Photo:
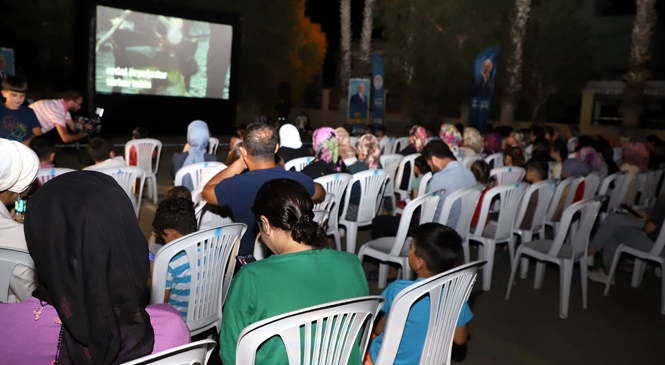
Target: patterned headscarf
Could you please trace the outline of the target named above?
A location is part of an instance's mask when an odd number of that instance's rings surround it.
[[[336,131],[329,127],[323,127],[315,130],[313,134],[313,139],[316,158],[329,164],[335,164],[337,165],[335,169],[337,172],[341,172],[341,168],[340,164],[344,162],[339,157],[339,146],[338,135]]]
[[[497,133],[489,133],[485,135],[485,154],[489,155],[500,152],[502,152],[502,143],[501,136]]]
[[[424,147],[427,143],[427,134],[425,128],[418,125],[414,125],[410,130],[409,135],[410,136],[409,143],[415,147],[416,151],[420,152]]]
[[[348,132],[342,127],[339,127],[335,129],[337,133],[339,145],[339,153],[343,160],[344,159],[355,157],[355,146],[350,146],[350,137]]]
[[[645,144],[643,143],[628,142],[623,144],[622,148],[623,152],[623,162],[629,165],[638,166],[643,172],[647,169],[649,162],[649,151]]]
[[[359,139],[358,144],[358,149],[361,154],[365,156],[365,162],[368,166],[370,170],[378,169],[379,164],[380,160],[380,145],[379,141],[374,135],[366,134]]]
[[[471,127],[464,128],[464,135],[463,137],[464,141],[463,145],[472,149],[476,153],[482,152],[484,145],[484,141],[479,131],[475,128]]]
[[[572,177],[573,176],[582,176],[586,177],[591,171],[591,165],[584,161],[579,159],[573,158],[568,158],[563,163],[563,170],[565,170],[568,176]]]
[[[454,125],[445,123],[441,125],[439,134],[441,139],[447,144],[453,153],[457,158],[462,158],[463,154],[459,148],[463,143],[464,140],[461,134]]]
[[[587,146],[588,147],[583,147],[579,150],[578,154],[579,154],[578,158],[583,161],[589,164],[593,171],[600,171],[602,167],[602,162],[598,153],[594,148]]]

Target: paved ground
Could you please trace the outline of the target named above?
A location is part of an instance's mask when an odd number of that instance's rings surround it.
[[[526,280],[518,279],[509,301],[504,300],[510,269],[507,251],[499,251],[496,255],[491,291],[485,292],[481,290],[482,278],[478,279],[469,301],[475,316],[470,324],[471,336],[466,363],[473,364],[665,364],[665,315],[660,315],[660,301],[661,297],[660,278],[655,277],[652,269],[647,272],[640,288],[630,288],[630,274],[619,273],[608,297],[603,296],[603,286],[593,282],[588,283],[588,309],[582,309],[579,269],[574,270],[568,319],[560,319],[558,315],[559,289],[559,272],[556,266],[548,266],[542,290],[533,290],[533,264]],[[163,149],[158,178],[160,196],[164,195],[171,183],[169,174],[172,153],[179,151],[179,147],[167,147]],[[60,167],[82,168],[89,160],[83,149],[78,154],[72,148],[63,148],[55,158]],[[139,222],[146,236],[150,234],[155,205],[144,199]],[[358,237],[359,246],[370,239],[369,230],[360,230]],[[185,143],[184,138],[162,138],[165,143]],[[380,294],[375,282],[370,282],[370,288],[373,294]],[[221,146],[217,154],[224,159],[228,150]],[[364,263],[367,272],[377,267],[371,263]],[[114,138],[115,143],[123,143],[127,138]],[[472,258],[477,256],[477,250],[472,248]],[[228,137],[221,137],[222,142],[228,142]],[[117,148],[117,153],[122,153],[122,148]]]

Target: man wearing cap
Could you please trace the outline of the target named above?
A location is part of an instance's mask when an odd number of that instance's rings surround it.
[[[39,160],[36,154],[28,147],[18,142],[0,138],[0,203],[0,247],[16,249],[27,251],[27,246],[24,234],[23,225],[14,220],[6,206],[12,206],[23,194],[27,193],[36,177],[39,166]],[[35,272],[25,266],[17,265],[13,272],[9,287],[8,303],[16,303],[30,298],[33,291],[37,286],[37,278]]]

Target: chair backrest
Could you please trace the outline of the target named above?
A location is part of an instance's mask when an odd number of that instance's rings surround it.
[[[462,163],[466,168],[470,169],[471,166],[475,161],[482,160],[486,157],[482,154],[477,153],[469,156],[465,156],[461,159],[460,163]]]
[[[476,279],[478,269],[485,263],[476,261],[466,264],[424,280],[415,283],[402,290],[395,298],[391,306],[384,330],[384,338],[374,365],[385,365],[394,364],[409,313],[414,303],[426,296],[429,296],[430,313],[426,339],[421,354],[420,365],[450,364],[450,360],[454,334],[458,318],[464,304],[468,299]]]
[[[162,142],[156,139],[148,138],[131,140],[125,144],[125,159],[128,163],[130,159],[130,151],[131,147],[134,147],[136,151],[137,161],[137,166],[145,170],[149,174],[157,174],[161,156]],[[153,157],[156,153],[156,159],[153,165]]]
[[[218,138],[212,137],[209,138],[208,150],[208,154],[213,155],[213,156],[217,154],[217,150],[220,142]]]
[[[204,162],[196,163],[181,167],[176,173],[175,178],[175,185],[178,186],[183,185],[185,178],[185,176],[189,176],[190,182],[192,184],[193,190],[197,188],[201,180],[201,173],[204,168],[224,165],[223,163],[214,161]]]
[[[205,365],[210,357],[216,345],[216,341],[209,339],[205,339],[176,347],[154,354],[149,355],[121,364],[124,365],[137,365],[141,364],[164,365]]]
[[[395,182],[396,174],[401,162],[404,157],[400,154],[387,154],[380,156],[380,164],[384,170],[388,171],[389,175],[390,182]],[[395,186],[392,183],[391,186]]]
[[[401,137],[394,140],[391,151],[389,153],[394,154],[398,153],[407,146],[408,146],[410,141],[410,137]]]
[[[542,229],[544,225],[547,211],[554,192],[556,188],[555,180],[543,180],[528,187],[523,196],[521,202],[515,221],[514,229],[519,230],[526,215],[530,202],[535,193],[537,197],[537,205],[532,217],[531,226],[526,229],[529,231],[535,232]]]
[[[601,174],[598,172],[592,172],[582,180],[585,182],[584,188],[583,199],[588,199],[596,195],[601,181]]]
[[[425,195],[429,186],[429,184],[433,176],[432,172],[427,172],[426,174],[422,175],[418,189],[418,197]]]
[[[17,265],[21,265],[29,268],[33,270],[35,269],[35,265],[28,251],[16,249],[0,247],[0,302],[6,303],[8,300],[9,288],[14,270]]]
[[[364,354],[376,315],[385,299],[379,296],[368,296],[337,301],[310,307],[262,320],[247,327],[240,333],[236,349],[237,359],[242,359],[242,364],[255,364],[257,349],[267,340],[276,336],[282,340],[286,348],[289,364],[301,364],[306,365],[325,364],[336,365],[349,363],[349,358],[359,338],[360,354]],[[354,362],[362,361],[356,358]]]
[[[519,183],[523,181],[526,171],[524,168],[516,166],[509,166],[507,167],[501,167],[493,168],[490,172],[490,177],[496,177],[498,185],[511,185]]]
[[[62,174],[75,171],[77,170],[66,168],[39,168],[36,178],[40,183],[42,185],[53,178]]]
[[[410,189],[412,182],[415,177],[415,171],[414,167],[415,159],[421,155],[418,153],[404,156],[400,162],[396,172],[395,178],[392,182],[395,190],[401,190],[400,187],[401,187],[405,168],[407,165],[410,166],[409,172],[410,170],[409,176],[407,176],[407,191]]]
[[[110,168],[97,170],[100,172],[108,175],[114,178],[127,194],[131,201],[138,218],[139,213],[146,173],[143,169],[135,166],[127,166],[122,168]]]
[[[380,143],[381,155],[386,154],[390,154],[392,151],[392,147],[395,139],[392,137],[387,137],[380,139]]]
[[[308,164],[314,160],[314,159],[313,155],[312,157],[302,157],[293,159],[285,163],[284,168],[286,170],[291,170],[293,167],[295,171],[302,171]]]
[[[610,189],[616,189],[618,185],[617,182],[617,178],[623,174],[621,172],[617,172],[612,174],[611,174],[603,178],[601,182],[598,190],[597,195],[609,195]],[[611,188],[611,184],[614,182],[615,183],[614,188]]]
[[[326,220],[327,222],[329,216],[329,212],[325,210],[313,210],[314,217],[312,220],[322,226],[323,226],[324,230],[327,228],[326,225]]]
[[[627,185],[631,185],[631,181],[634,181],[634,175],[621,173],[614,179],[614,184],[615,186],[610,195],[610,198],[607,207],[607,212],[610,213],[616,211],[621,203],[625,194],[625,190],[623,188],[624,184],[628,181]]]
[[[643,206],[649,206],[655,203],[655,201],[658,197],[659,191],[659,184],[663,176],[664,171],[662,169],[652,170],[651,183],[651,188],[649,196],[649,201]]]
[[[576,188],[579,183],[575,184],[576,180],[580,180],[572,177],[564,180],[559,181],[557,185],[552,198],[546,214],[546,220],[551,221],[555,214],[559,204],[560,200],[562,199],[564,190],[569,186],[569,192],[565,199],[571,198],[572,203],[572,197],[574,197]]]
[[[626,201],[630,204],[632,204],[638,188],[638,183],[637,179],[639,174],[624,174],[623,181],[619,190],[619,196],[618,194],[615,211],[622,202]],[[612,205],[612,202],[609,204]]]
[[[349,139],[349,143],[351,147],[355,149],[357,145],[359,138],[355,136],[350,136]]]
[[[488,190],[484,195],[480,213],[474,234],[479,236],[482,235],[488,222],[488,216],[494,197],[499,196],[499,201],[498,217],[496,227],[491,238],[496,239],[506,239],[512,237],[513,227],[520,201],[528,186],[525,182],[520,184],[498,186]]]
[[[571,205],[565,209],[562,215],[559,228],[556,232],[553,242],[548,252],[548,256],[557,257],[568,259],[575,259],[587,254],[588,245],[590,238],[591,231],[605,196],[597,196],[592,198],[583,200]],[[566,237],[569,237],[569,242],[572,242],[572,248],[566,256],[562,249],[566,241]]]
[[[318,203],[314,204],[313,209],[314,210],[324,210],[330,212],[330,211],[334,205],[335,201],[335,195],[331,193],[326,193],[324,200]]]
[[[481,194],[484,187],[483,185],[475,185],[470,187],[453,192],[446,197],[441,208],[438,223],[445,225],[448,225],[448,221],[450,213],[454,205],[459,204],[461,205],[460,215],[456,225],[454,228],[462,238],[468,237],[471,223]]]
[[[485,157],[485,160],[488,164],[491,169],[494,169],[499,167],[503,167],[503,154],[504,153],[500,152],[499,153],[495,153]]]
[[[421,212],[420,223],[431,222],[433,218],[434,214],[444,190],[433,192],[417,198],[408,203],[405,207],[401,216],[397,232],[395,237],[395,241],[392,247],[390,254],[392,256],[400,256],[407,241],[409,228],[415,211],[422,206]]]
[[[380,207],[380,203],[382,199],[385,185],[389,175],[387,171],[380,169],[374,170],[362,171],[351,176],[353,177],[349,185],[350,187],[357,181],[359,182],[361,191],[360,200],[358,206],[358,212],[355,222],[367,222],[372,220],[376,215]],[[350,195],[351,188],[349,188],[346,195],[343,211],[341,217],[346,217],[350,201],[351,193]]]
[[[337,173],[320,177],[314,180],[314,181],[322,186],[326,192],[332,194],[334,197],[334,204],[330,212],[328,226],[337,229],[337,225],[339,213],[339,208],[344,194],[352,179],[352,175],[347,173]]]
[[[228,224],[192,233],[166,245],[158,252],[155,258],[152,278],[151,303],[162,303],[164,299],[166,281],[169,263],[176,255],[182,251],[186,253],[189,264],[191,281],[186,322],[192,336],[214,327],[219,331],[223,306],[230,283],[232,275],[227,275],[227,270],[233,273],[235,260],[230,257],[235,245],[241,238],[247,229],[247,225],[240,223]]]

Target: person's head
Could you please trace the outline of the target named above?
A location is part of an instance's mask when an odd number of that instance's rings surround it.
[[[489,133],[485,133],[484,137],[485,141],[485,151],[488,155],[491,154],[500,152],[503,150],[502,145],[502,140],[499,134],[494,132]]]
[[[210,136],[208,126],[206,122],[199,120],[195,120],[188,125],[187,132],[187,139],[189,146],[188,150],[190,154],[198,154],[201,156],[203,156],[207,150],[208,145]]]
[[[115,154],[113,148],[113,143],[110,138],[98,137],[91,138],[87,145],[87,148],[89,155],[95,163],[100,163],[110,158],[114,158]]]
[[[562,174],[562,178],[564,179],[575,176],[582,176],[586,177],[591,171],[591,166],[586,162],[576,158],[570,158],[563,161]]]
[[[55,149],[54,145],[51,141],[46,138],[37,136],[32,138],[30,142],[30,147],[35,153],[38,157],[41,165],[48,165],[52,164],[55,156]]]
[[[462,123],[455,123],[454,125],[455,127],[464,138],[465,131],[466,129]]]
[[[483,160],[477,160],[470,166],[470,170],[473,174],[478,184],[486,185],[489,183],[490,175],[490,168],[487,162]]]
[[[280,147],[286,148],[298,149],[302,147],[302,143],[300,133],[296,127],[292,124],[285,124],[280,127],[279,131],[280,143],[279,141]]]
[[[142,126],[137,126],[132,132],[132,139],[143,139],[148,137],[148,132],[146,128]]]
[[[339,127],[335,129],[337,133],[340,146],[342,145],[347,146],[354,148],[356,147],[354,146],[350,146],[350,136],[348,132],[345,128],[341,127]]]
[[[509,146],[520,146],[524,147],[525,142],[524,139],[524,135],[520,132],[513,131],[515,132],[511,132],[511,133],[506,140],[506,145]]]
[[[350,137],[353,133],[353,125],[349,123],[346,123],[341,127],[346,130],[347,133]]]
[[[537,138],[544,138],[545,134],[544,128],[540,126],[532,123],[531,130],[530,140],[533,144]]]
[[[594,139],[590,136],[586,135],[578,136],[578,140],[576,150],[577,151],[585,147],[591,147],[595,149],[596,148]]]
[[[548,178],[548,174],[549,166],[547,162],[541,161],[529,160],[526,165],[526,181],[532,184],[542,181]]]
[[[68,349],[60,353],[61,362],[66,355],[69,363],[107,363],[111,358],[119,364],[151,353],[155,340],[149,317],[145,310],[148,302],[147,285],[150,272],[146,239],[137,222],[133,205],[122,187],[111,177],[102,173],[90,171],[76,171],[55,177],[41,187],[31,198],[26,211],[24,228],[27,247],[33,259],[42,290],[36,290],[33,295],[55,307],[62,324],[62,349]],[[87,339],[84,347],[77,339]]]
[[[237,137],[242,138],[245,130],[247,126],[246,124],[242,124],[238,126],[237,125],[236,132]]]
[[[427,134],[425,128],[418,125],[414,125],[409,132],[409,141],[410,145],[413,145],[417,152],[421,152],[424,147],[427,143]]]
[[[554,133],[554,128],[551,126],[548,125],[543,127],[544,135],[543,137],[549,141],[553,141],[552,140]]]
[[[153,232],[167,243],[196,231],[197,229],[197,222],[195,214],[193,202],[189,199],[185,199],[180,197],[172,197],[162,201],[157,208],[153,222]]]
[[[298,182],[288,179],[276,179],[267,182],[259,189],[254,200],[254,204],[251,210],[257,220],[262,240],[272,251],[278,254],[288,252],[295,248],[303,249],[298,244],[308,246],[313,249],[326,247],[327,238],[324,230],[319,224],[313,221],[313,203],[305,188]]]
[[[364,134],[370,134],[375,135],[375,129],[373,125],[369,124],[367,124],[364,129]]]
[[[550,156],[554,161],[559,162],[563,162],[567,158],[568,154],[568,149],[565,141],[560,140],[555,140],[552,144],[550,148]]]
[[[329,164],[336,164],[340,161],[338,135],[336,131],[329,127],[322,127],[314,131],[313,137],[313,141],[316,158]],[[341,165],[338,170],[341,171]]]
[[[190,191],[187,187],[180,185],[176,186],[174,186],[168,189],[166,194],[165,199],[174,198],[182,198],[187,200],[192,201],[192,196]]]
[[[408,259],[409,265],[414,272],[416,272],[419,278],[428,277],[439,274],[454,268],[462,262],[462,240],[459,234],[453,229],[438,223],[425,223],[416,228],[411,243]]]
[[[472,149],[476,153],[481,153],[485,145],[484,139],[480,133],[476,128],[471,127],[467,127],[464,131],[465,131],[463,135],[464,141],[463,145]]]
[[[420,176],[425,174],[429,172],[430,170],[426,160],[422,155],[417,157],[414,161],[414,172],[416,176]]]
[[[532,159],[544,161],[549,161],[550,157],[550,144],[548,140],[543,137],[538,137],[533,143],[532,155]]]
[[[661,145],[663,141],[657,136],[653,134],[651,134],[646,137],[646,141],[645,143],[649,150],[653,151],[656,149]]]
[[[357,88],[358,94],[364,94],[365,89],[365,85],[363,83],[359,83]]]
[[[80,110],[83,102],[83,98],[80,92],[76,90],[68,90],[64,92],[64,93],[62,98],[68,111],[72,112],[76,112]]]
[[[378,138],[382,138],[386,136],[386,129],[384,125],[377,125],[375,128],[375,136]]]
[[[580,133],[579,127],[575,126],[571,126],[567,129],[566,134],[566,138],[569,139],[576,137],[579,137]]]
[[[641,171],[645,171],[648,167],[650,154],[648,149],[644,143],[628,142],[622,145],[622,155],[623,163],[633,166],[637,166]]]
[[[24,102],[28,86],[26,80],[20,77],[10,76],[5,79],[2,83],[2,95],[5,99],[5,106],[12,110],[17,110]]]
[[[39,160],[36,154],[29,148],[21,143],[0,138],[0,202],[5,205],[10,205],[20,198],[20,194],[27,193],[36,177],[39,167]]]
[[[246,129],[243,138],[243,144],[240,148],[240,152],[243,159],[247,161],[248,157],[255,161],[274,161],[274,157],[278,147],[278,135],[274,127],[263,123],[251,123]]]
[[[521,147],[517,147],[511,146],[506,149],[504,153],[504,166],[514,166],[523,167],[525,163],[524,155]]]
[[[611,174],[616,172],[619,170],[617,165],[615,161],[614,160],[614,152],[613,148],[608,145],[603,147],[600,151],[600,155],[602,159],[607,165],[607,170],[608,174]]]
[[[493,67],[493,62],[489,59],[487,59],[483,61],[482,66],[482,74],[488,77],[492,71]]]
[[[364,160],[370,170],[378,169],[379,164],[380,160],[380,144],[377,138],[370,134],[366,134],[359,139],[356,150],[359,160]]]
[[[441,140],[437,139],[429,142],[422,150],[421,154],[426,160],[428,165],[434,174],[442,170],[451,162],[456,160],[455,156],[446,143]]]
[[[454,125],[450,124],[443,123],[440,128],[439,133],[439,137],[446,143],[453,154],[457,157],[461,157],[461,153],[459,147],[463,145],[464,140],[461,134]]]

